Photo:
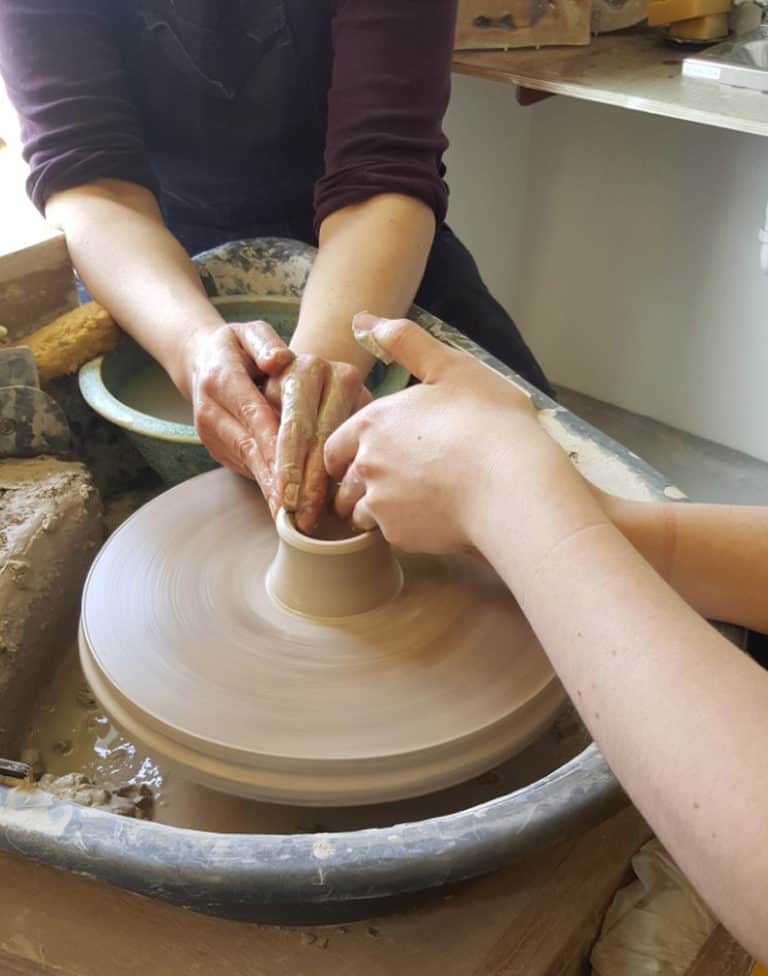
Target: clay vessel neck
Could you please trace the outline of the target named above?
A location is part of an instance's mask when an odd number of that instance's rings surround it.
[[[378,530],[340,538],[325,539],[306,536],[297,530],[290,515],[282,509],[277,516],[278,550],[266,576],[267,590],[272,599],[285,609],[304,616],[317,617],[346,617],[369,611],[390,601],[400,592],[403,580],[402,570],[389,545]]]

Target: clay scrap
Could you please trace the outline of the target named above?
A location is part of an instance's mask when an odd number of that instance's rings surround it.
[[[38,787],[62,800],[103,810],[121,816],[138,819],[151,819],[153,796],[147,784],[127,784],[113,790],[101,787],[88,777],[81,773],[74,772],[57,777],[50,774],[44,774],[37,783]]]
[[[60,650],[61,631],[75,618],[85,576],[102,539],[100,503],[87,469],[80,464],[45,458],[0,461],[0,718],[0,752],[11,756],[19,743],[24,717],[37,689],[38,679]]]

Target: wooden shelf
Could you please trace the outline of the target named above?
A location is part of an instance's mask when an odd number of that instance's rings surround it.
[[[455,73],[511,84],[535,91],[564,95],[661,116],[768,137],[768,95],[703,80],[681,77],[681,62],[691,49],[678,47],[665,42],[659,33],[644,27],[597,37],[589,47],[526,49],[506,51],[456,52],[454,56]]]

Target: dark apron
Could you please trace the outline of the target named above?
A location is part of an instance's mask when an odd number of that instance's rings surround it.
[[[145,141],[158,182],[156,191],[167,225],[191,255],[225,242],[262,236],[280,236],[316,244],[313,228],[313,188],[322,173],[332,61],[331,21],[336,0],[104,0],[116,24],[134,100],[140,109]],[[417,301],[467,334],[547,393],[548,383],[510,317],[488,291],[469,252],[444,225],[438,228]]]
[[[223,242],[258,236],[285,236],[313,243],[313,186],[322,173],[332,57],[331,30],[332,0],[120,0],[124,4],[120,32],[134,99],[140,110],[146,146],[158,181],[157,194],[167,225],[192,255]]]

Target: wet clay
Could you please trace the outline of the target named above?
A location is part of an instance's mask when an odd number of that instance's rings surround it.
[[[116,730],[100,708],[81,671],[77,653],[76,641],[72,641],[46,685],[41,688],[26,727],[21,758],[32,765],[36,779],[46,774],[56,778],[78,772],[105,789],[115,790],[129,784],[144,785],[156,793],[162,787],[162,776],[157,766]]]
[[[269,596],[265,583],[277,546],[275,527],[256,486],[220,469],[188,481],[149,503],[115,533],[96,560],[85,590],[81,626],[81,652],[86,676],[111,717],[160,759],[216,789],[277,802],[336,806],[394,799],[430,792],[475,776],[521,750],[553,720],[565,697],[548,661],[506,586],[486,565],[465,557],[438,558],[398,554],[405,582],[392,600],[367,612],[333,619],[310,617],[287,611]]]
[[[207,789],[150,757],[141,747],[125,738],[102,712],[86,684],[74,645],[64,656],[47,685],[41,691],[30,718],[22,758],[35,762],[37,779],[44,774],[59,781],[59,791],[67,785],[67,776],[86,777],[92,785],[117,797],[128,790],[151,792],[152,806],[144,815],[160,823],[200,830],[235,833],[304,833],[391,826],[459,811],[517,790],[554,770],[577,754],[588,743],[588,735],[569,703],[538,739],[514,758],[484,774],[452,788],[417,798],[391,803],[353,807],[296,807],[250,800]],[[110,812],[122,812],[107,804]]]
[[[69,773],[60,777],[44,774],[37,784],[39,788],[64,801],[105,811],[120,816],[137,819],[147,819],[152,807],[152,795],[148,787],[126,784],[114,790],[106,789],[81,773]]]
[[[363,533],[354,529],[349,522],[338,517],[328,506],[321,511],[317,522],[311,534],[313,538],[326,541],[337,541],[354,537]]]
[[[76,612],[83,580],[102,536],[99,501],[88,471],[80,464],[45,458],[0,461],[0,748],[6,756],[16,751],[23,717],[31,704],[38,680],[58,648],[57,637],[62,620]]]

